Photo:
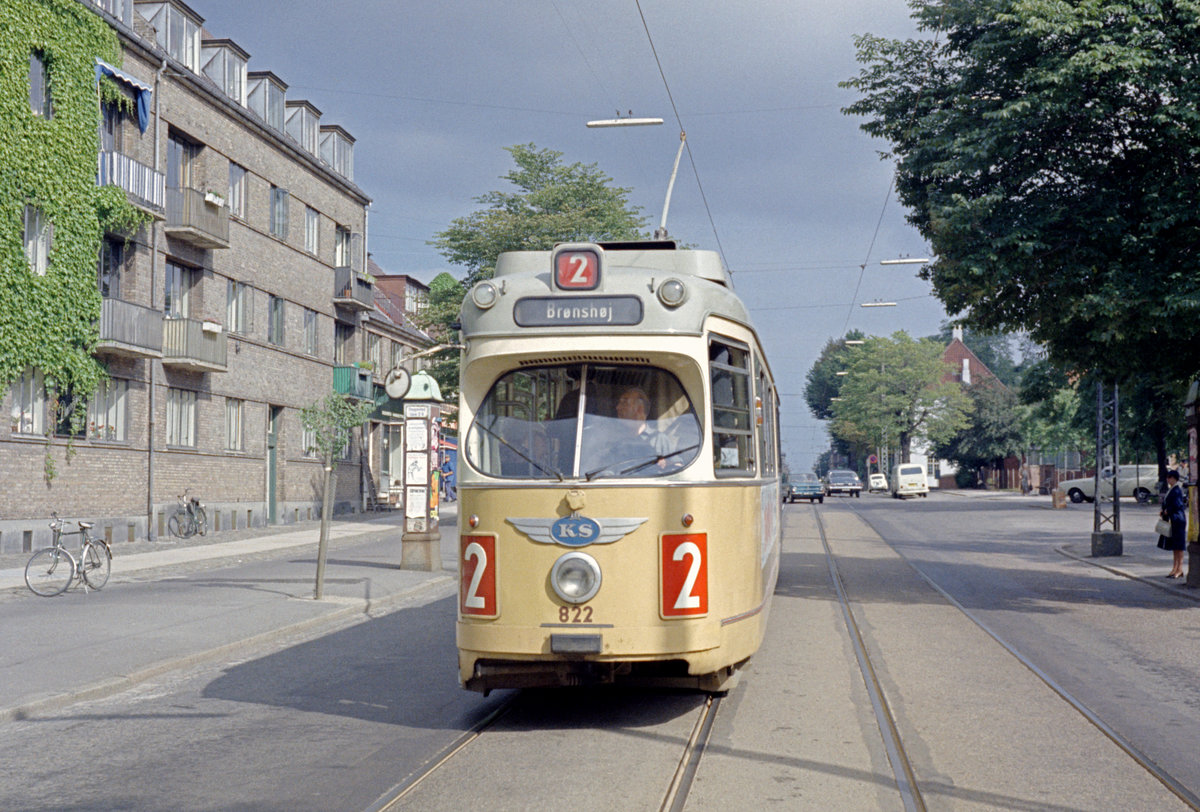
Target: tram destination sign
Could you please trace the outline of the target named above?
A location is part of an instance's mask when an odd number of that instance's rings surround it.
[[[643,302],[638,296],[558,296],[554,297],[528,297],[520,299],[514,304],[514,320],[519,327],[531,327],[635,325],[643,320]]]

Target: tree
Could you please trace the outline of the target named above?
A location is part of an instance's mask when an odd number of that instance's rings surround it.
[[[966,392],[972,403],[971,417],[968,425],[936,448],[936,456],[954,462],[964,474],[969,472],[973,481],[974,473],[981,469],[1002,467],[1004,458],[1023,452],[1025,444],[1021,411],[1017,396],[1007,387],[995,382],[988,381],[969,386]],[[960,480],[959,485],[969,484]]]
[[[517,167],[503,176],[516,190],[489,192],[474,199],[485,208],[454,220],[448,228],[438,233],[432,243],[449,262],[467,269],[463,281],[452,284],[438,277],[430,290],[431,308],[423,325],[435,334],[453,335],[463,295],[476,283],[493,275],[498,256],[507,250],[550,250],[558,243],[580,241],[620,241],[646,238],[646,220],[628,200],[630,189],[612,186],[612,179],[600,171],[595,164],[563,164],[563,153],[526,144],[507,147]],[[449,352],[436,358],[434,375],[445,393],[457,391],[459,374],[457,354]]]
[[[451,326],[456,322],[466,290],[462,283],[446,272],[437,275],[430,283],[426,307],[416,317],[417,323],[439,343],[455,344],[456,333]],[[449,402],[457,397],[459,386],[459,350],[448,348],[432,355],[429,372],[436,381],[444,398]]]
[[[819,420],[830,420],[833,416],[832,405],[839,392],[844,375],[837,374],[847,371],[854,357],[855,347],[846,345],[846,340],[862,341],[865,334],[857,330],[852,330],[842,339],[829,339],[817,360],[806,375],[805,400],[815,418]]]
[[[931,339],[914,340],[902,330],[887,338],[871,337],[858,350],[833,409],[834,421],[831,431],[836,437],[870,445],[895,439],[900,449],[902,463],[910,461],[912,440],[921,439],[933,445],[944,442],[967,425],[971,402],[957,382],[944,380],[949,369],[941,357],[945,347]]]
[[[323,594],[323,584],[327,550],[329,525],[333,504],[333,495],[336,479],[333,460],[334,454],[348,442],[352,428],[362,425],[371,411],[372,403],[354,400],[337,393],[331,393],[323,400],[317,401],[302,409],[301,417],[304,427],[313,432],[315,449],[323,462],[323,497],[314,598],[320,600]]]
[[[1200,243],[1200,82],[1195,81],[1200,49],[1200,0],[1154,0],[1133,4],[1107,0],[1083,3],[1026,0],[911,0],[914,20],[934,39],[899,41],[867,35],[855,39],[862,71],[843,85],[862,94],[845,112],[868,117],[862,129],[890,141],[898,196],[938,257],[922,271],[949,312],[983,332],[1028,331],[1061,365],[1079,371],[1093,370],[1118,383],[1139,373],[1159,382],[1187,379],[1200,365],[1200,275],[1195,272],[1195,246]],[[1172,352],[1161,352],[1169,337]]]

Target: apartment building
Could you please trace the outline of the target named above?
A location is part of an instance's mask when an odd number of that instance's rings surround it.
[[[244,45],[210,34],[220,27],[180,0],[77,0],[117,32],[123,54],[122,65],[98,64],[98,71],[128,96],[128,102],[104,103],[99,120],[96,183],[123,188],[129,202],[152,218],[134,234],[106,234],[95,277],[103,299],[96,353],[110,377],[88,400],[86,428],[74,438],[51,418],[62,396],[32,367],[5,392],[0,430],[0,552],[16,552],[44,542],[50,513],[96,521],[99,531],[115,542],[164,535],[166,518],[187,488],[205,503],[211,526],[220,530],[317,518],[320,511],[321,466],[301,421],[301,409],[336,389],[350,395],[359,363],[377,352],[366,336],[388,332],[375,328],[376,292],[366,269],[369,196],[353,180],[354,137],[338,123],[325,123],[314,100],[288,98],[286,81],[269,70],[254,70]],[[363,438],[355,435],[347,445],[337,468],[336,513],[363,508]],[[45,476],[47,457],[55,462],[53,479]]]

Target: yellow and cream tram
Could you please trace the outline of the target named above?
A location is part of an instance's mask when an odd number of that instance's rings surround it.
[[[459,608],[456,633],[462,684],[471,690],[624,681],[721,689],[761,644],[778,569],[781,503],[777,433],[778,398],[758,338],[718,256],[711,251],[677,250],[673,241],[561,245],[553,251],[502,254],[493,279],[476,284],[463,302],[459,468]]]

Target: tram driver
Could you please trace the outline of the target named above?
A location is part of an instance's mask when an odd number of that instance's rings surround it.
[[[649,465],[655,465],[660,469],[665,468],[667,463],[666,457],[673,452],[675,444],[671,438],[650,425],[648,418],[650,410],[650,399],[640,387],[631,386],[622,390],[616,400],[615,409],[616,420],[610,423],[612,436],[608,437],[606,459],[610,467],[636,466],[629,474],[642,473]]]

